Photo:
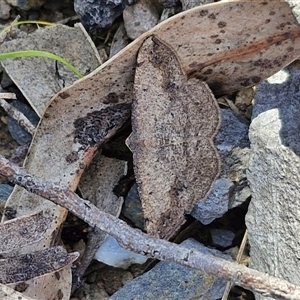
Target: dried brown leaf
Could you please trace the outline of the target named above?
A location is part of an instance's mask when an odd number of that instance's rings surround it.
[[[35,212],[35,213],[7,221],[3,223],[0,223],[0,253],[6,253],[10,252],[15,249],[19,249],[23,247],[37,242],[43,238],[50,222],[50,218],[45,216],[44,216],[43,212]]]
[[[74,252],[75,253],[68,254],[66,250],[62,247],[58,246],[57,247],[49,248],[45,250],[37,251],[29,254],[25,254],[5,259],[0,259],[1,266],[0,273],[0,283],[9,284],[9,283],[22,282],[26,281],[32,278],[40,276],[57,271],[65,267],[75,261],[78,257],[78,253]]]
[[[147,233],[160,238],[170,238],[185,221],[185,212],[190,212],[197,201],[206,197],[220,170],[220,159],[213,143],[213,138],[217,132],[221,118],[218,105],[212,93],[206,84],[195,79],[189,80],[183,71],[176,55],[169,46],[154,36],[148,38],[143,44],[139,51],[134,85],[135,99],[133,103],[132,118],[132,124],[133,132],[130,138],[130,147],[133,151],[134,168],[145,219]]]

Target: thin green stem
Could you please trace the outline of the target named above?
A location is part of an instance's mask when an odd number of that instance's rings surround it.
[[[61,57],[52,53],[44,51],[32,50],[26,50],[22,51],[18,51],[12,52],[0,53],[0,60],[17,58],[30,57],[43,57],[52,59],[57,61],[63,64],[76,74],[76,75],[81,78],[85,76],[80,72],[80,71],[67,61]]]

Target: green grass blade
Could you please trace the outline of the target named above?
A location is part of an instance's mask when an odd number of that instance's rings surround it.
[[[84,76],[80,71],[67,61],[61,57],[52,53],[44,51],[32,50],[26,50],[22,51],[18,51],[12,52],[0,53],[0,60],[17,58],[30,57],[43,57],[52,59],[57,61],[63,64],[67,67],[72,71],[80,78],[84,77]]]
[[[12,26],[16,26],[26,24],[33,24],[47,26],[53,26],[57,24],[51,22],[45,21],[41,21],[35,20],[37,21],[31,20],[27,20],[25,21],[19,21],[11,25],[5,27],[0,31],[0,35],[4,33],[4,32],[8,32],[11,28]]]

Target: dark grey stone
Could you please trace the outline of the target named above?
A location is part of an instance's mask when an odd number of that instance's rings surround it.
[[[231,246],[235,235],[232,231],[223,229],[215,228],[210,231],[213,244],[218,247],[220,247],[227,248]]]
[[[1,202],[5,202],[8,198],[12,192],[13,191],[13,187],[7,184],[0,184],[0,200]]]
[[[133,4],[134,1],[120,0],[74,0],[74,9],[76,13],[79,17],[84,26],[88,32],[94,35],[102,33],[104,29],[109,28],[117,17],[121,16],[124,9],[128,4]]]
[[[300,89],[299,85],[300,79],[300,63],[297,61],[288,67],[282,70],[257,86],[253,116],[249,132],[251,144],[251,158],[247,175],[252,192],[252,197],[246,218],[250,247],[251,267],[277,277],[285,279],[296,285],[300,285],[300,262],[298,257],[300,236],[299,226],[300,222],[300,195],[299,191],[300,173]],[[268,299],[261,295],[256,295],[257,300]]]
[[[11,135],[18,143],[18,144],[22,145],[31,141],[32,137],[27,131],[20,126],[16,120],[10,117],[8,117],[8,129]],[[24,103],[17,100],[13,100],[10,104],[24,114],[29,120],[32,124],[36,126],[39,122],[39,118],[33,109],[32,109]]]
[[[6,0],[7,3],[20,9],[23,10],[37,9],[41,7],[47,0]]]
[[[165,262],[159,262],[154,268],[133,280],[118,291],[109,298],[111,300],[151,300],[198,299],[208,299],[212,300],[221,298],[225,288],[226,281],[220,279],[206,273],[176,264],[163,261]],[[230,256],[224,254],[216,250],[209,249],[192,239],[188,239],[180,245],[190,248],[196,249],[204,253],[210,253],[228,260],[231,260]]]
[[[139,196],[136,183],[131,187],[131,188],[129,192],[124,201],[124,202],[122,210],[122,215],[123,215],[131,221],[137,227],[141,229],[144,229],[144,220],[143,213]]]
[[[246,177],[246,173],[250,152],[249,145],[248,130],[249,126],[245,121],[228,109],[222,109],[222,122],[218,133],[213,142],[218,150],[222,163],[221,174],[214,184],[208,197],[204,200],[197,203],[192,211],[191,215],[205,225],[211,223],[213,220],[222,216],[231,208],[235,207],[248,199],[250,195],[250,191]]]

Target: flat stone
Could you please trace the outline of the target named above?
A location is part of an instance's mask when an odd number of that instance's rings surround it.
[[[251,143],[251,158],[248,173],[248,178],[252,192],[252,198],[246,218],[250,247],[251,267],[278,277],[283,278],[296,285],[300,285],[300,262],[298,258],[300,234],[299,228],[300,220],[300,194],[299,190],[300,174],[300,121],[299,117],[300,111],[300,92],[299,88],[300,76],[300,65],[297,61],[257,86],[252,122],[250,128],[249,135]],[[256,295],[257,300],[268,299],[260,295]]]
[[[159,20],[160,16],[158,11],[153,1],[145,0],[141,0],[134,5],[125,7],[123,14],[124,24],[127,34],[131,39],[135,39],[145,32],[149,30],[157,24]]]
[[[126,5],[127,1],[123,0],[74,0],[74,9],[76,13],[79,17],[82,23],[89,33],[94,34],[102,34],[103,30],[109,28],[117,17],[121,15]]]
[[[123,215],[127,218],[137,227],[141,229],[144,229],[144,220],[142,208],[138,192],[136,182],[131,188],[128,193],[125,199],[122,210],[122,215]]]
[[[231,246],[235,235],[232,231],[223,229],[215,228],[210,230],[211,233],[212,241],[214,245],[220,247],[227,248]]]
[[[159,262],[154,268],[133,280],[118,291],[109,298],[111,300],[136,300],[141,299],[154,300],[177,299],[216,299],[221,298],[225,288],[226,282],[206,273],[176,264],[163,261],[165,262]],[[221,252],[207,248],[203,245],[192,239],[189,239],[180,244],[186,247],[196,249],[204,253],[210,253],[228,260],[230,256],[222,254]]]
[[[195,218],[205,225],[211,223],[213,220],[222,216],[231,208],[238,206],[249,198],[250,192],[246,176],[246,172],[250,153],[248,134],[248,124],[242,119],[236,115],[231,110],[225,109],[221,109],[222,117],[222,122],[218,133],[214,140],[214,144],[218,150],[222,163],[222,167],[221,174],[214,184],[208,197],[203,201],[199,201],[195,206],[191,214]]]
[[[180,0],[182,4],[182,10],[184,11],[195,7],[198,6],[207,4],[212,3],[215,1],[213,0],[196,0],[190,1],[192,0]]]
[[[11,7],[7,4],[5,0],[0,0],[0,19],[4,20],[8,20],[10,17],[10,13]]]
[[[5,202],[6,201],[13,190],[13,187],[7,184],[0,184],[0,200],[1,202]]]
[[[20,9],[24,10],[37,9],[41,7],[47,1],[45,0],[6,0],[7,3]]]
[[[8,117],[8,128],[11,135],[18,143],[20,145],[30,142],[32,138],[31,134],[27,132],[24,128],[19,125],[18,121],[10,117]],[[39,118],[33,109],[32,109],[24,103],[17,100],[15,100],[11,102],[12,107],[13,106],[27,117],[32,124],[36,126],[39,122]]]

